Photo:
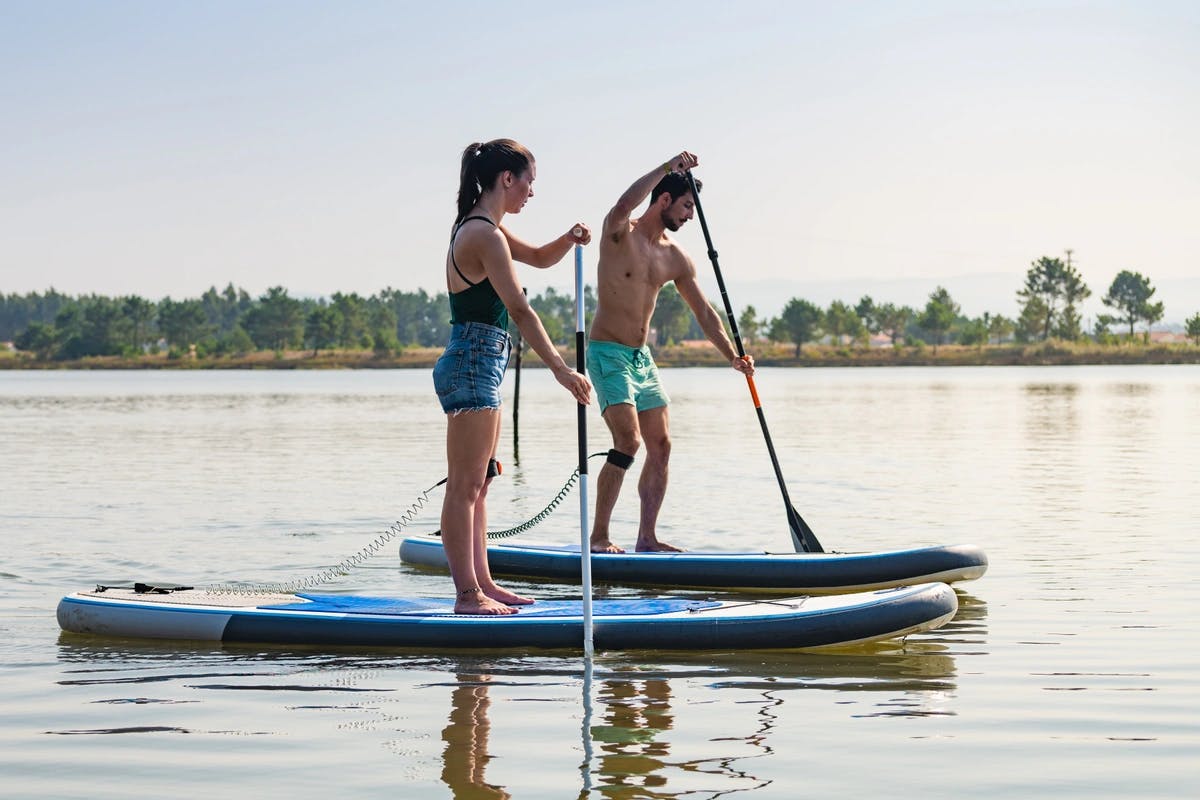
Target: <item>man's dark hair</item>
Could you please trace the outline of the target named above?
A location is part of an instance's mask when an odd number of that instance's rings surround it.
[[[650,204],[654,203],[662,193],[667,192],[671,197],[671,203],[692,191],[686,175],[677,172],[673,172],[664,176],[655,186],[650,195]],[[696,178],[696,190],[700,191],[702,187],[702,182]]]

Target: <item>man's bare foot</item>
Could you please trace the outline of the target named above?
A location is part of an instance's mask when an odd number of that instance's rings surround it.
[[[483,593],[489,598],[507,606],[518,605],[529,605],[535,602],[534,598],[529,598],[518,595],[497,585],[492,586],[483,590]]]
[[[593,540],[590,544],[590,549],[592,553],[605,553],[618,554],[626,552],[623,549],[617,546],[607,539],[602,540]]]
[[[682,548],[677,547],[673,545],[655,540],[644,542],[639,540],[636,546],[636,552],[683,552]]]
[[[454,613],[459,614],[482,615],[505,615],[517,613],[518,610],[488,597],[478,587],[458,593],[454,608]]]

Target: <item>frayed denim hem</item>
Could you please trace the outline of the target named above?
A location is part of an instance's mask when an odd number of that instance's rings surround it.
[[[484,411],[494,411],[499,412],[501,409],[500,405],[495,407],[487,406],[479,406],[475,407],[456,409],[445,412],[448,416],[457,416],[463,414]]]

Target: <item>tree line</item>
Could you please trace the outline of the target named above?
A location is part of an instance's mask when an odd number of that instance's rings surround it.
[[[170,357],[241,355],[256,351],[313,350],[372,350],[381,355],[397,353],[405,347],[437,347],[445,344],[449,335],[448,303],[445,293],[406,292],[388,288],[367,297],[354,293],[335,293],[329,298],[294,298],[282,287],[273,287],[257,298],[231,284],[219,291],[213,286],[199,298],[150,300],[140,296],[65,295],[52,289],[44,293],[0,295],[0,341],[12,341],[18,350],[32,352],[42,360],[71,360],[91,356],[134,356],[166,350]],[[549,289],[531,301],[554,340],[565,344],[574,331],[574,299]],[[589,294],[591,308],[595,305],[594,295]]]
[[[383,356],[410,347],[442,347],[450,334],[446,293],[406,292],[388,288],[370,296],[336,293],[328,298],[293,298],[284,287],[274,287],[256,298],[229,283],[222,291],[212,287],[199,298],[150,300],[139,296],[67,295],[57,292],[0,295],[0,338],[44,360],[72,360],[89,356],[134,356],[166,350],[169,357],[240,355],[263,350],[372,350]],[[1149,279],[1137,272],[1120,271],[1101,300],[1113,313],[1099,315],[1091,332],[1084,332],[1078,306],[1092,294],[1075,267],[1056,258],[1043,257],[1033,262],[1017,295],[1021,310],[1015,319],[992,313],[966,318],[946,288],[937,286],[922,309],[876,301],[866,295],[853,305],[837,300],[824,309],[803,298],[791,298],[777,317],[761,319],[752,305],[744,308],[738,318],[738,329],[749,342],[765,339],[794,345],[797,356],[804,345],[821,341],[864,344],[871,334],[887,336],[892,345],[982,344],[1091,339],[1105,344],[1134,338],[1136,324],[1148,327],[1162,318],[1163,308]],[[661,292],[652,321],[657,346],[704,336],[683,299],[670,284]],[[575,328],[575,298],[550,288],[530,299],[553,342],[571,345]],[[1186,321],[1188,335],[1200,344],[1199,312]],[[596,304],[593,288],[585,287],[585,313],[590,319]]]
[[[776,318],[759,319],[753,306],[746,306],[737,319],[739,330],[747,340],[765,339],[794,345],[797,357],[805,344],[827,341],[864,344],[870,335],[885,335],[894,347],[904,343],[917,346],[946,344],[981,345],[1013,341],[1021,344],[1048,340],[1077,341],[1089,339],[1105,345],[1134,339],[1138,323],[1148,328],[1163,317],[1163,302],[1153,300],[1156,290],[1147,276],[1124,269],[1114,278],[1101,302],[1113,312],[1098,315],[1091,331],[1083,331],[1079,307],[1092,293],[1077,269],[1057,258],[1043,257],[1032,263],[1017,294],[1021,313],[1014,319],[988,312],[973,318],[962,315],[960,307],[944,287],[936,287],[922,308],[877,301],[866,295],[853,305],[839,300],[824,308],[802,298],[791,298]],[[664,291],[654,317],[659,344],[703,336],[678,294]],[[1200,312],[1186,320],[1187,335],[1200,345]]]

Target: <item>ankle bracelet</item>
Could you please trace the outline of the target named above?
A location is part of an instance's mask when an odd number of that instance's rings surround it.
[[[481,587],[477,586],[462,590],[457,593],[458,596],[461,597],[475,593],[481,591]]]

